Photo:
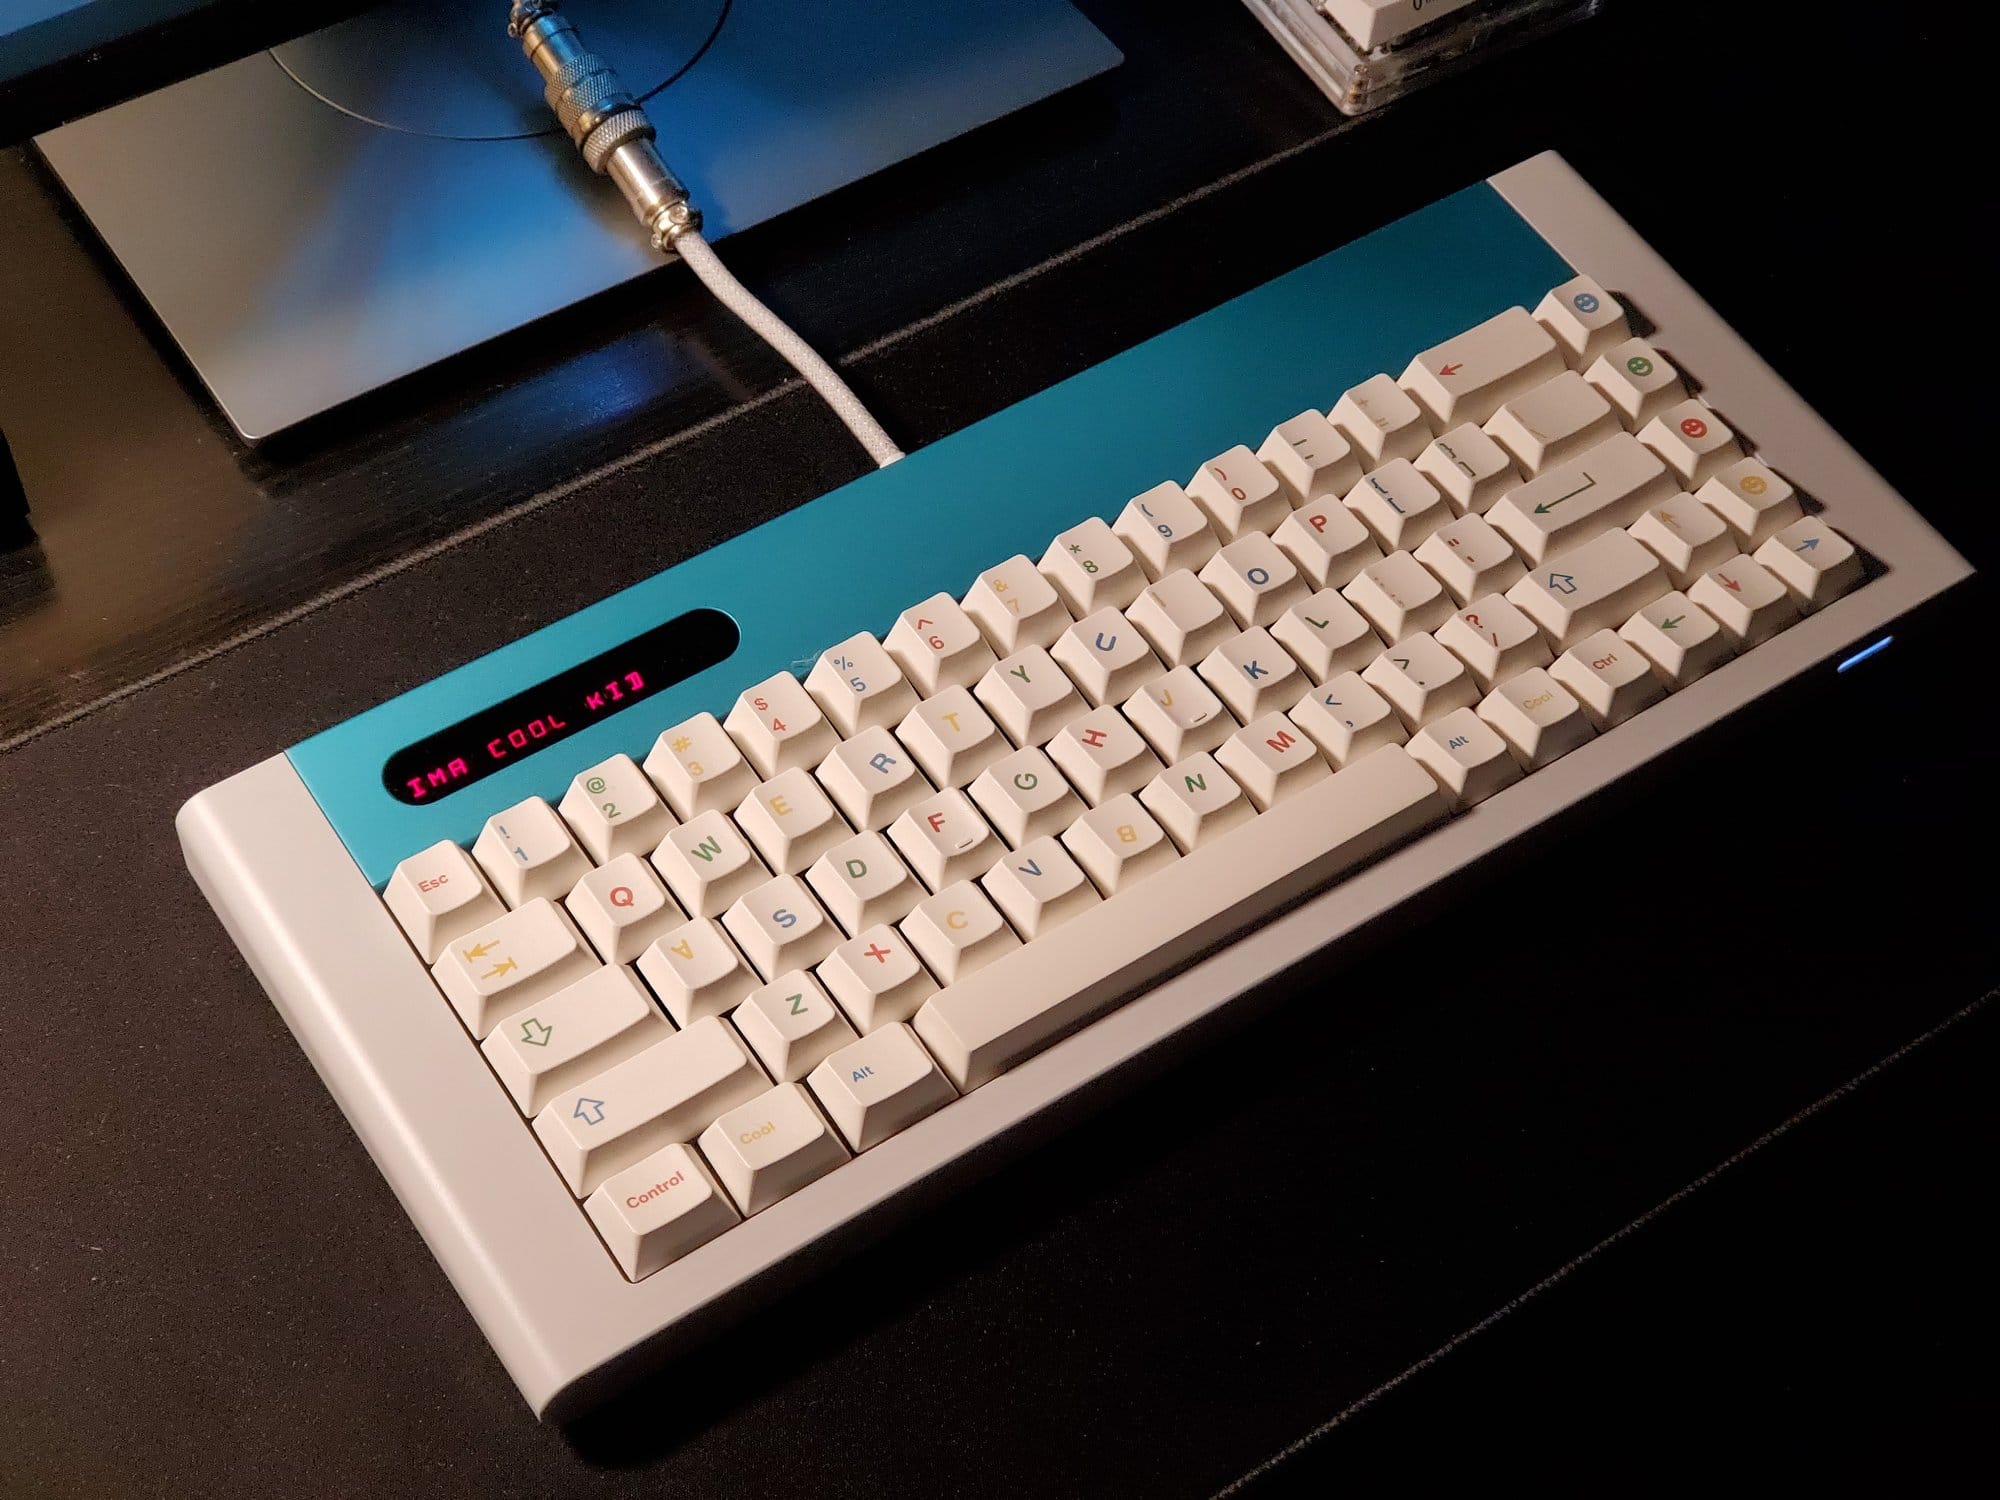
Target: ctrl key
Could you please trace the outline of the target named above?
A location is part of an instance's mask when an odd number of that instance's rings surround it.
[[[585,1208],[601,1237],[627,1278],[638,1281],[654,1273],[736,1224],[739,1218],[728,1198],[696,1153],[684,1145],[673,1143],[607,1179],[586,1199]]]

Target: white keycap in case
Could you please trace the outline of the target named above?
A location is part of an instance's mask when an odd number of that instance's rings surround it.
[[[1221,643],[1200,665],[1197,672],[1241,724],[1290,706],[1306,684],[1303,674],[1290,654],[1265,629],[1252,627]],[[1159,768],[1148,768],[1148,777]]]
[[[1641,652],[1611,629],[1597,631],[1558,656],[1548,673],[1580,702],[1595,728],[1601,732],[1629,718],[1664,697],[1667,691]]]
[[[969,881],[961,881],[920,902],[899,929],[941,984],[947,986],[972,973],[1021,942],[980,887]]]
[[[1660,456],[1684,489],[1693,490],[1744,456],[1735,434],[1712,409],[1692,397],[1670,407],[1647,423],[1640,431],[1639,440]]]
[[[768,878],[769,872],[734,823],[721,810],[707,810],[669,832],[652,854],[652,863],[682,908],[692,917],[718,917],[743,894]]]
[[[1404,745],[1410,733],[1393,707],[1356,672],[1345,672],[1308,692],[1291,710],[1289,716],[1336,769],[1343,768],[1385,745]]]
[[[1384,697],[1412,730],[1460,707],[1471,707],[1479,697],[1477,685],[1464,662],[1430,635],[1419,632],[1383,650],[1362,674],[1363,680]]]
[[[1362,52],[1369,53],[1442,16],[1470,4],[1473,0],[1323,0],[1321,8],[1358,46]]]
[[[1678,483],[1662,461],[1630,435],[1621,433],[1574,459],[1548,471],[1499,500],[1485,518],[1513,543],[1532,567],[1608,529],[1629,526],[1651,506],[1676,499],[1679,493]]]
[[[1539,385],[1565,369],[1564,358],[1553,337],[1522,308],[1515,306],[1416,356],[1403,373],[1400,383],[1424,408],[1439,431],[1460,424],[1483,424],[1503,402]]]
[[[1860,583],[1863,573],[1861,558],[1850,542],[1814,516],[1791,523],[1768,538],[1755,552],[1755,560],[1783,583],[1803,609],[1812,610],[1822,607]]]
[[[917,701],[916,692],[888,652],[872,634],[859,633],[820,654],[804,683],[807,691],[841,736],[851,737],[870,727],[889,728],[899,721]]]
[[[1088,805],[1093,806],[1121,793],[1135,792],[1162,767],[1142,736],[1112,706],[1098,708],[1064,728],[1047,748],[1048,756]],[[1270,650],[1282,654],[1273,642]]]
[[[842,934],[818,903],[805,883],[796,876],[778,876],[747,893],[723,916],[721,923],[756,973],[766,981],[794,968],[810,968],[819,963],[841,939]]]
[[[1139,494],[1127,503],[1112,529],[1139,559],[1151,580],[1180,569],[1200,569],[1221,545],[1204,511],[1179,484],[1167,481]]]
[[[1603,354],[1631,336],[1622,305],[1589,276],[1578,276],[1548,292],[1534,310],[1535,320],[1553,335],[1571,369],[1585,369]]]
[[[1256,816],[1256,809],[1241,788],[1212,755],[1203,752],[1178,761],[1154,778],[1142,791],[1139,799],[1183,854]]]
[[[1108,609],[1093,612],[1065,631],[1050,653],[1092,708],[1125,700],[1144,683],[1163,674],[1166,668],[1151,650],[1142,632],[1117,611]],[[1016,743],[1042,743],[1064,725],[1082,716],[1082,709],[1057,715],[1046,735],[1024,735]]]
[[[965,597],[964,608],[985,634],[996,655],[1004,657],[1032,646],[1048,647],[1069,625],[1072,618],[1053,586],[1028,557],[1018,554],[981,573]]]
[[[1586,369],[1585,378],[1614,407],[1627,429],[1637,431],[1658,414],[1685,399],[1687,391],[1678,371],[1667,359],[1643,340],[1634,337],[1605,351]]]
[[[606,964],[633,963],[654,940],[686,921],[683,911],[667,892],[653,867],[636,854],[622,854],[582,878],[563,903],[571,918]]]
[[[920,696],[928,698],[954,686],[969,687],[998,659],[980,629],[950,595],[939,593],[901,612],[885,641],[885,647]]]
[[[1489,690],[1496,684],[1531,668],[1549,666],[1553,654],[1539,627],[1517,607],[1498,594],[1488,594],[1470,602],[1435,632],[1433,637],[1467,665],[1482,690]]]
[[[648,1277],[740,1222],[728,1196],[692,1148],[673,1143],[607,1180],[585,1202],[590,1218],[625,1275],[634,1282]]]
[[[798,1082],[785,1082],[716,1119],[699,1137],[697,1145],[742,1214],[749,1217],[795,1192],[847,1161],[849,1155]]]
[[[1023,845],[995,863],[980,882],[989,897],[1024,941],[1032,941],[1102,900],[1097,888],[1057,837],[1042,836]]]
[[[483,1039],[500,1023],[535,1005],[599,966],[589,947],[558,908],[545,898],[538,898],[451,941],[433,968],[434,978],[475,1038]]]
[[[1092,517],[1058,534],[1041,559],[1039,569],[1057,591],[1072,618],[1080,618],[1104,607],[1123,609],[1134,600],[1147,581],[1146,573],[1132,552],[1102,519]]]
[[[1270,713],[1250,721],[1219,748],[1214,758],[1223,770],[1240,785],[1251,803],[1261,812],[1332,774],[1332,769],[1305,731],[1284,714]]]
[[[1466,423],[1441,434],[1415,459],[1415,467],[1443,493],[1456,514],[1485,513],[1498,498],[1520,483],[1522,477],[1510,454],[1482,429]]]
[[[1335,500],[1321,500],[1294,513],[1278,526],[1272,538],[1315,588],[1341,588],[1351,581],[1362,568],[1381,559],[1384,552],[1359,517]]]
[[[1330,421],[1351,444],[1366,472],[1397,458],[1414,459],[1433,438],[1433,430],[1419,405],[1386,374],[1377,374],[1342,394],[1329,414]]]
[[[898,727],[895,733],[932,785],[942,788],[966,785],[995,760],[1008,753],[1012,746],[969,689],[955,684],[918,704]]]
[[[1477,715],[1499,734],[1524,770],[1537,770],[1593,739],[1596,732],[1577,700],[1540,667],[1515,676],[1492,691],[1478,704]]]
[[[454,939],[502,916],[505,909],[465,850],[451,841],[442,841],[399,863],[383,893],[385,902],[426,964],[434,963]]]
[[[1690,600],[1714,618],[1735,647],[1743,650],[1760,643],[1799,620],[1800,607],[1784,586],[1769,570],[1755,560],[1739,555],[1715,567],[1694,582],[1686,592]]]
[[[1525,568],[1512,547],[1483,515],[1467,514],[1446,524],[1422,543],[1414,556],[1439,579],[1459,604],[1484,595],[1502,592],[1525,575]]]
[[[1660,559],[1624,531],[1609,531],[1542,564],[1508,591],[1505,597],[1535,621],[1558,649],[1567,648],[1600,628],[1622,622],[1634,609],[1670,590]]]
[[[1272,637],[1289,652],[1315,684],[1349,670],[1361,670],[1379,653],[1382,643],[1364,617],[1335,590],[1326,588],[1287,610],[1271,628]],[[1168,755],[1170,762],[1178,756]]]
[[[850,837],[850,829],[818,782],[804,768],[794,766],[755,787],[736,812],[735,820],[754,845],[764,864],[775,874],[796,874],[806,869],[828,849]]]
[[[789,673],[778,673],[740,693],[724,724],[760,777],[767,781],[785,769],[815,767],[833,748],[839,737],[819,705],[798,680]]]
[[[1486,423],[1483,429],[1511,454],[1523,473],[1531,477],[1584,452],[1623,430],[1616,413],[1604,396],[1573,371],[1566,371],[1539,387],[1505,403]]]
[[[907,1020],[938,987],[937,981],[925,969],[903,935],[891,926],[879,924],[863,930],[834,950],[819,968],[819,976],[856,1031],[864,1034],[885,1025]]]
[[[1141,633],[1165,669],[1197,663],[1215,646],[1236,633],[1238,627],[1216,596],[1191,572],[1179,571],[1165,575],[1147,587],[1125,611],[1125,618]]]
[[[1524,775],[1520,765],[1500,735],[1470,708],[1459,708],[1417,731],[1408,745],[1408,754],[1432,774],[1452,805],[1463,808],[1484,800]]]
[[[1321,412],[1310,409],[1275,426],[1256,454],[1280,480],[1294,509],[1336,502],[1361,478],[1362,466],[1347,440]]]
[[[1642,607],[1618,632],[1647,658],[1656,674],[1668,686],[1678,688],[1694,681],[1730,658],[1734,648],[1714,620],[1678,590]]]
[[[816,1068],[806,1081],[817,1101],[851,1150],[863,1152],[955,1099],[956,1092],[906,1024],[882,1027],[829,1057]]]
[[[740,1004],[759,982],[746,966],[735,945],[716,922],[706,918],[693,920],[655,940],[637,960],[637,969],[677,1025],[685,1028],[704,1018],[718,1015]]]
[[[844,932],[851,935],[878,924],[901,921],[925,892],[906,867],[884,833],[872,832],[859,835],[830,851],[808,871],[807,880],[820,901]]]
[[[898,818],[889,831],[889,837],[904,861],[932,893],[958,881],[975,878],[1002,852],[998,840],[965,792],[950,788],[922,801]]]
[[[472,849],[474,857],[501,898],[512,909],[539,898],[560,899],[592,866],[559,816],[542,798],[529,798],[488,818]]]
[[[827,1055],[855,1039],[857,1034],[838,1010],[820,980],[808,972],[794,970],[753,991],[734,1012],[730,1019],[769,1076],[783,1083],[802,1079]]]
[[[867,726],[834,749],[815,774],[847,822],[858,831],[885,829],[902,812],[934,790],[918,768],[914,758],[886,727]]]
[[[1720,516],[1691,496],[1682,495],[1646,511],[1627,530],[1659,557],[1670,581],[1678,588],[1685,588],[1692,580],[1739,550],[1734,537]]]
[[[1340,592],[1366,619],[1382,639],[1392,642],[1413,633],[1435,629],[1451,615],[1453,602],[1442,583],[1409,552],[1396,552],[1367,567]]]
[[[727,812],[737,806],[758,778],[736,744],[713,714],[703,713],[661,732],[643,767],[677,817],[684,823],[709,810]]]
[[[648,855],[675,822],[655,787],[636,763],[628,756],[620,753],[574,776],[557,809],[592,861],[601,865],[621,854]]]
[[[1207,461],[1185,485],[1186,493],[1201,507],[1218,539],[1225,544],[1251,532],[1270,532],[1290,513],[1291,501],[1277,478],[1247,447],[1238,445]]]
[[[732,1028],[722,1018],[710,1016],[557,1095],[535,1118],[535,1131],[574,1195],[584,1197],[611,1176],[668,1144],[689,1142],[717,1116],[764,1093],[770,1083]]]
[[[1366,474],[1344,499],[1344,506],[1365,523],[1386,554],[1398,550],[1411,551],[1455,514],[1442,492],[1407,459],[1395,459]]]
[[[975,779],[969,790],[975,804],[1008,845],[1017,849],[1039,838],[1058,835],[1084,811],[1084,804],[1044,750],[1028,746],[1000,760]]]
[[[497,1027],[482,1043],[482,1052],[522,1113],[532,1116],[540,1112],[551,1099],[673,1034],[673,1028],[629,970],[618,965],[599,968]]]
[[[1181,666],[1145,685],[1122,705],[1122,714],[1158,757],[1168,765],[1183,757],[1218,746],[1236,728],[1236,723],[1215,694],[1192,667]]]
[[[1804,516],[1795,488],[1756,458],[1743,458],[1719,471],[1701,485],[1695,497],[1721,517],[1736,539],[1738,549],[1749,554],[1779,530]]]

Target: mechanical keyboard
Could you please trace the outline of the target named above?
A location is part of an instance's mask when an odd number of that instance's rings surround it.
[[[1559,158],[1546,154],[1421,210],[896,463],[328,730],[195,796],[178,817],[191,870],[536,1412],[566,1417],[829,1253],[1052,1126],[1052,1106],[1426,888],[1782,685],[1879,650],[1888,626],[1971,571]]]

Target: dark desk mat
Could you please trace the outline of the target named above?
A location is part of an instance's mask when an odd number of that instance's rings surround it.
[[[1372,949],[1298,977],[1249,1025],[1220,1031],[1069,1134],[932,1211],[566,1432],[538,1427],[183,872],[169,820],[186,795],[308,733],[829,486],[855,469],[836,426],[803,397],[783,394],[608,472],[0,757],[0,1002],[12,1044],[0,1202],[0,1491],[71,1494],[1207,1493],[1237,1478],[1992,986],[1988,710],[1967,695],[1965,653],[1947,628],[1711,744],[1404,913]],[[1603,78],[1508,115],[1505,90],[1478,80],[1289,156],[897,339],[858,366],[895,430],[926,441],[1413,204],[1547,144],[1560,147],[1978,562],[1992,560],[1993,520],[1934,443],[1939,385],[1874,372],[1942,367],[1950,327],[1827,312],[1847,287],[1897,287],[1960,226],[1910,179],[1874,179],[1878,205],[1861,216],[1792,94],[1755,96],[1702,140],[1732,163],[1712,214],[1660,188],[1661,132],[1606,124]],[[1657,84],[1668,76],[1680,21],[1658,21],[1628,65]],[[1901,202],[1935,228],[1923,245],[1855,232]],[[1759,235],[1719,233],[1718,214],[1751,203]],[[1561,961],[1525,967],[1523,935],[1552,936]],[[1455,109],[1484,107],[1472,138]]]

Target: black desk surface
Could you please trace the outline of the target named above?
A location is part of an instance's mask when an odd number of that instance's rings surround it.
[[[1966,1454],[1995,1411],[1986,1172],[1995,1056],[1991,756],[1978,585],[1929,635],[1693,754],[1400,917],[1369,951],[1329,964],[1062,1138],[932,1212],[568,1431],[538,1428],[185,874],[169,821],[185,796],[317,729],[851,477],[861,459],[764,354],[671,273],[484,351],[259,455],[235,445],[29,159],[1,156],[0,403],[45,539],[0,577],[0,1012],[8,1053],[0,1209],[0,1492],[38,1494],[1212,1493],[1329,1422],[1276,1479],[1394,1463],[1406,1482],[1468,1467],[1626,1490],[1711,1465],[1735,1443],[1853,1475],[1872,1457],[1924,1475],[1913,1448]],[[1231,0],[1180,8],[1086,0],[1130,61],[1112,78],[732,243],[731,260],[848,368],[896,433],[927,442],[1395,215],[1546,146],[1558,147],[1979,565],[2000,557],[1965,444],[1977,374],[1956,375],[1984,318],[1965,277],[1977,192],[1925,162],[1954,133],[1951,37],[1859,4],[1809,24],[1792,8],[1634,2],[1569,37],[1356,126],[1340,121]],[[1522,934],[1553,935],[1566,961],[1554,975],[1510,966]],[[1899,108],[1858,106],[1895,76]]]

